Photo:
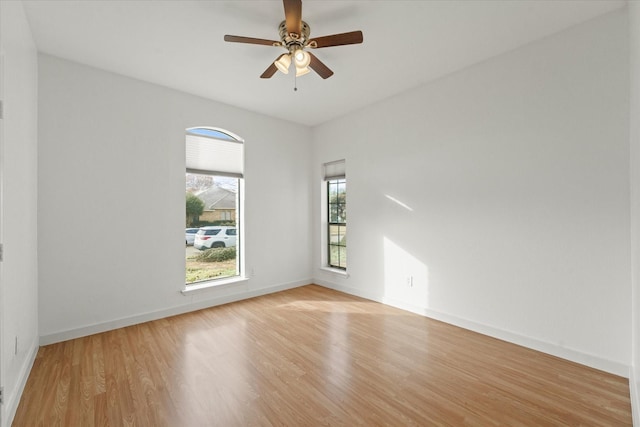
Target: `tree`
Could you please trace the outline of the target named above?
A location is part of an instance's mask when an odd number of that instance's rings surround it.
[[[187,226],[193,225],[195,223],[199,221],[199,216],[203,213],[205,204],[200,198],[191,193],[187,192],[186,195],[186,212]]]
[[[192,174],[186,173],[186,186],[187,190],[205,190],[209,188],[214,185],[214,178],[208,175]]]
[[[329,222],[338,223],[342,223],[346,222],[346,193],[344,190],[336,194],[334,193],[329,195]]]

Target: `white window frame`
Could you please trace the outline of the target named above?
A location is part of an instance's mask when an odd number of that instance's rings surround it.
[[[347,255],[347,265],[346,269],[329,266],[328,245],[329,218],[328,211],[328,181],[334,179],[343,178],[347,181],[346,170],[346,160],[342,159],[325,163],[322,166],[322,177],[320,181],[321,206],[321,218],[320,243],[320,255],[321,269],[341,276],[348,277],[349,262],[349,258]]]
[[[224,129],[206,126],[199,126],[186,129],[186,137],[193,136],[190,131],[201,129],[210,130],[228,135],[235,141],[225,140],[207,136],[197,136],[197,138],[207,138],[218,144],[224,151],[230,166],[227,170],[223,165],[217,165],[210,169],[203,165],[194,154],[193,149],[203,149],[199,141],[186,148],[185,173],[191,173],[203,175],[232,177],[238,179],[238,184],[236,222],[237,237],[236,242],[237,253],[236,258],[236,276],[201,281],[190,284],[185,283],[181,293],[187,295],[212,289],[216,289],[246,283],[248,279],[245,274],[244,204],[244,139]],[[233,144],[241,144],[241,150],[237,150]],[[206,152],[204,156],[209,156],[210,152]]]

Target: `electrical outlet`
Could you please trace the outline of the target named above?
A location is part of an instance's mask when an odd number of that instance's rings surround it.
[[[413,287],[413,276],[408,276],[407,279],[407,284],[409,287]]]

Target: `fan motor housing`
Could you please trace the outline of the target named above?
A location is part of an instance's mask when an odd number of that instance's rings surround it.
[[[301,34],[289,33],[287,32],[286,21],[282,21],[278,28],[281,41],[283,46],[285,47],[290,51],[297,47],[303,48],[308,44],[310,32],[310,27],[305,21],[301,21]]]

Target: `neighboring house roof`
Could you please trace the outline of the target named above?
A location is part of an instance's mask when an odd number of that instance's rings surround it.
[[[233,192],[215,185],[199,193],[193,193],[205,203],[205,210],[226,209],[236,209],[236,194]]]

